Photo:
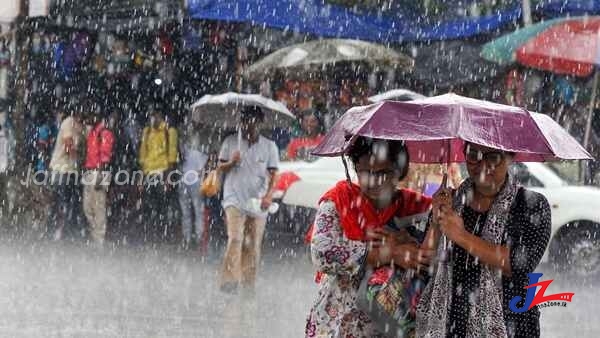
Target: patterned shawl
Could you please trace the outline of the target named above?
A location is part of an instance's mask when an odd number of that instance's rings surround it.
[[[437,263],[436,270],[422,294],[417,310],[417,337],[446,337],[448,317],[448,310],[452,304],[452,263],[443,257],[448,257],[442,241],[438,247],[438,257],[442,257]],[[497,269],[482,265],[479,281],[474,301],[470,307],[466,329],[468,338],[489,337],[507,337],[503,313],[503,296],[501,275]],[[505,228],[508,221],[511,207],[516,198],[518,187],[509,174],[505,184],[488,211],[488,216],[482,230],[481,238],[493,244],[501,244]],[[462,183],[454,197],[453,204],[455,211],[461,216],[464,208],[473,197],[473,181],[469,178]]]

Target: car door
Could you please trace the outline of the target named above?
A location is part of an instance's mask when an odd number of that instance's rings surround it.
[[[569,198],[569,196],[563,196],[561,185],[557,183],[559,180],[550,170],[540,163],[514,163],[511,168],[511,172],[519,184],[528,189],[540,193],[546,197],[551,208],[552,226],[552,233],[565,223],[561,216],[561,209],[568,201],[564,200]]]

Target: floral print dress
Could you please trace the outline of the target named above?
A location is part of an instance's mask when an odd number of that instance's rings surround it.
[[[323,273],[317,298],[310,311],[307,321],[305,335],[307,337],[353,337],[384,337],[381,333],[376,331],[370,318],[356,307],[357,292],[362,278],[364,266],[367,254],[367,244],[361,241],[348,240],[343,234],[339,216],[334,203],[330,201],[323,201],[320,206],[316,218],[311,241],[311,254],[313,262],[319,271]]]

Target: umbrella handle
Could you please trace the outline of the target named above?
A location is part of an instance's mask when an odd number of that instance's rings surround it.
[[[447,156],[446,175],[446,179],[444,183],[444,188],[448,188],[450,185],[449,181],[450,177],[451,153],[452,141],[448,139],[447,146]],[[448,258],[449,250],[452,246],[452,242],[448,239],[446,235],[442,235],[442,243],[444,255],[446,259]]]
[[[445,235],[441,234],[439,238],[436,246],[434,247],[436,255],[435,256],[435,261],[440,262],[447,262],[448,260],[447,239]]]
[[[448,261],[450,252],[450,248],[452,247],[452,241],[449,240],[446,236],[442,234],[441,237],[442,244],[440,260],[444,262]]]
[[[447,162],[446,171],[447,177],[446,186],[443,188],[447,188],[449,187],[448,180],[450,177],[450,172],[451,158],[452,140],[448,140],[447,145]]]

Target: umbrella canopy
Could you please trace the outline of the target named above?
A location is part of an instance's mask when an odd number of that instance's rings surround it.
[[[274,127],[287,128],[295,121],[295,116],[289,111],[285,105],[281,103],[256,94],[242,94],[233,92],[229,92],[218,95],[205,95],[191,106],[192,112],[192,119],[214,127],[226,128],[235,128],[239,124],[241,108],[245,106],[259,106],[265,113],[264,128],[276,128]]]
[[[480,56],[482,45],[480,42],[467,40],[456,40],[454,41],[439,41],[435,42],[410,45],[406,47],[412,54],[415,60],[415,65],[411,73],[407,76],[423,84],[440,88],[448,88],[453,86],[469,84],[474,82],[483,81],[488,81],[503,73],[504,67],[495,63],[484,60]]]
[[[517,51],[517,60],[524,65],[557,73],[581,76],[590,76],[594,70],[595,65],[600,64],[598,52],[600,45],[600,17],[590,17],[563,21],[548,28],[520,47]]]
[[[463,149],[466,141],[493,148],[516,153],[515,161],[534,162],[561,159],[591,159],[590,155],[563,129],[557,124],[553,124],[543,117],[535,117],[525,109],[459,96],[451,93],[439,96],[407,102],[387,101],[367,106],[355,107],[346,112],[336,123],[320,145],[312,153],[319,156],[338,156],[346,152],[357,136],[406,141],[411,157],[411,162],[427,163],[464,162]]]
[[[596,65],[600,64],[600,57],[598,53],[600,49],[600,16],[591,16],[566,19],[560,19],[552,20],[521,29],[493,41],[485,45],[480,56],[486,59],[501,63],[509,63],[515,61],[526,66],[553,72],[559,74],[565,74],[585,77],[592,74]]]
[[[246,72],[247,76],[256,78],[278,69],[294,72],[311,72],[321,71],[325,66],[349,62],[364,62],[369,64],[394,66],[411,69],[414,61],[409,57],[395,51],[382,45],[351,39],[320,39],[290,46],[272,53],[250,66]]]
[[[528,41],[551,26],[565,20],[561,18],[561,19],[548,20],[537,24],[518,29],[511,33],[496,39],[484,45],[481,50],[481,57],[489,61],[494,62],[500,65],[509,65],[516,62],[516,50]]]
[[[569,160],[582,159],[592,159],[591,155],[578,143],[576,139],[567,132],[554,120],[549,115],[538,113],[531,113],[532,116],[541,132],[543,133],[548,145],[557,158]],[[587,154],[587,158],[583,156]]]
[[[405,101],[409,101],[426,98],[426,96],[407,89],[394,89],[368,98],[370,102],[376,103],[387,100]]]

